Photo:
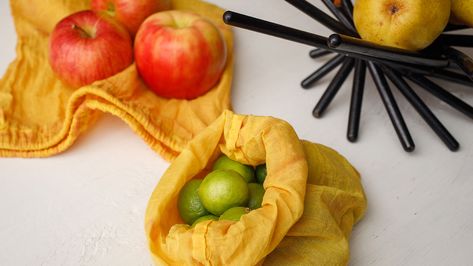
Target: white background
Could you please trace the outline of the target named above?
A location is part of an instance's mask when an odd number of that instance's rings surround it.
[[[369,204],[365,218],[355,227],[351,240],[351,265],[469,265],[473,259],[473,154],[472,121],[419,89],[416,90],[462,145],[460,151],[453,153],[449,151],[399,93],[395,93],[417,147],[416,151],[410,154],[403,151],[375,88],[369,78],[366,86],[359,141],[353,145],[345,139],[351,85],[351,81],[344,85],[322,119],[314,119],[311,114],[312,109],[331,79],[327,77],[311,90],[304,90],[299,87],[300,81],[322,64],[325,59],[314,60],[308,57],[310,47],[235,28],[235,75],[232,99],[235,112],[244,114],[269,115],[281,118],[291,123],[301,138],[331,146],[347,157],[360,171]],[[155,153],[119,119],[106,114],[65,153],[45,159],[0,158],[0,265],[151,265],[143,228],[144,213],[149,196],[168,164]],[[226,9],[236,11],[327,36],[331,32],[283,1],[265,0],[253,1],[211,0]],[[16,37],[7,0],[0,3],[0,71],[1,76],[15,56]],[[473,89],[453,84],[441,84],[473,105]],[[317,6],[322,7],[319,1],[313,1]]]

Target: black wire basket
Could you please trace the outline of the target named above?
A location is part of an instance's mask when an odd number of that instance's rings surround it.
[[[317,58],[330,54],[336,55],[301,82],[302,88],[306,89],[341,65],[337,72],[312,111],[313,116],[317,118],[321,117],[353,69],[354,72],[348,122],[347,139],[352,142],[357,141],[367,68],[374,82],[402,146],[405,151],[410,152],[415,149],[415,145],[395,98],[387,81],[387,77],[451,151],[459,150],[459,143],[432,112],[406,81],[409,80],[469,118],[473,120],[473,107],[437,84],[428,78],[432,77],[467,86],[473,87],[473,60],[465,54],[453,47],[473,47],[473,35],[447,34],[446,32],[468,28],[466,26],[448,25],[440,36],[428,47],[421,51],[417,52],[377,45],[360,39],[353,22],[353,6],[350,0],[342,0],[340,6],[336,6],[331,0],[321,0],[329,10],[335,19],[307,1],[303,0],[284,0],[328,28],[335,32],[327,38],[322,36],[230,11],[225,12],[223,18],[224,22],[230,25],[316,47],[308,55],[313,58]]]

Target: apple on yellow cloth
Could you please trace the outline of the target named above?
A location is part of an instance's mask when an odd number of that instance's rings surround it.
[[[363,39],[382,45],[406,49],[415,51],[420,50],[430,45],[442,32],[449,21],[451,4],[451,0],[356,0],[354,7],[354,20],[357,31]]]
[[[192,99],[204,94],[218,82],[225,67],[227,52],[224,38],[218,29],[213,23],[204,17],[194,13],[178,10],[159,12],[148,17],[140,26],[134,42],[134,51],[136,66],[141,77],[151,90],[160,96],[168,98],[185,99]]]
[[[122,25],[109,16],[89,10],[85,10],[73,14],[61,20],[56,26],[49,39],[49,62],[53,70],[62,81],[75,87],[80,87],[91,84],[92,82],[105,79],[123,70],[133,63],[133,54],[132,41],[128,32]]]

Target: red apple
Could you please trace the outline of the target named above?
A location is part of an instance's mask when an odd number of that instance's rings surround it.
[[[135,60],[139,73],[147,85],[160,96],[169,98],[190,99],[200,96],[209,90],[218,82],[224,68],[226,60],[226,46],[224,38],[218,28],[211,22],[199,15],[183,11],[172,10],[157,13],[147,18],[140,27],[135,40]]]
[[[105,11],[126,27],[130,33],[134,36],[142,22],[150,15],[160,11],[171,9],[171,0],[92,0],[91,5],[92,10],[99,11]]]
[[[92,83],[94,81],[104,79],[117,73],[124,69],[132,63],[133,59],[132,39],[126,29],[107,15],[98,13],[91,11],[82,11],[73,14],[65,18],[58,23],[50,36],[49,51],[49,62],[54,72],[58,75],[60,79],[73,86],[78,87]]]

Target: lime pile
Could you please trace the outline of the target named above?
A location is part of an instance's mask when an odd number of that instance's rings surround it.
[[[260,208],[265,191],[262,185],[266,177],[266,164],[258,165],[255,169],[251,166],[242,164],[223,155],[214,164],[211,172],[202,179],[193,179],[186,183],[179,193],[178,204],[179,213],[184,222],[193,226],[200,222],[208,220],[228,220],[239,221],[241,216],[255,209]]]

